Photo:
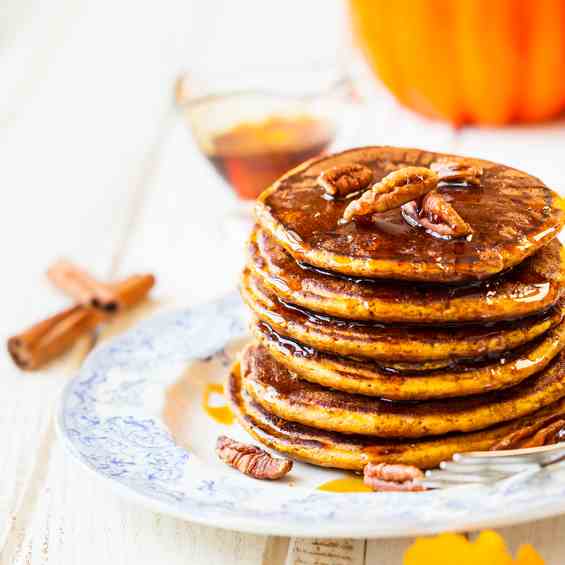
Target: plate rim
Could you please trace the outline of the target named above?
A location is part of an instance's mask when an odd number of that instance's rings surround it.
[[[163,312],[144,320],[122,334],[95,348],[90,352],[77,374],[65,384],[57,402],[55,422],[56,433],[62,444],[65,452],[84,469],[99,479],[118,495],[151,510],[193,523],[229,530],[255,534],[310,538],[311,537],[370,539],[388,539],[429,535],[445,531],[466,531],[487,528],[494,528],[522,524],[556,516],[565,513],[565,500],[558,497],[553,502],[528,508],[528,513],[515,513],[511,516],[503,515],[464,520],[452,527],[444,525],[407,523],[401,527],[396,526],[390,531],[378,524],[369,527],[363,522],[351,525],[349,529],[344,529],[343,522],[339,522],[340,531],[321,530],[314,520],[312,525],[305,522],[296,523],[292,521],[270,520],[228,513],[223,516],[221,510],[217,511],[209,516],[196,513],[191,513],[190,509],[182,509],[152,496],[150,492],[141,493],[132,486],[100,472],[78,449],[67,432],[65,421],[66,405],[73,388],[83,373],[98,356],[103,355],[104,351],[140,328],[150,328],[155,324],[157,319],[176,319],[183,315],[233,299],[237,293],[233,292],[218,299],[195,307],[174,309]],[[374,495],[364,494],[356,496],[381,496],[385,501],[387,493],[375,493]],[[328,497],[345,497],[340,493],[322,493]],[[408,497],[422,495],[418,493],[397,493]],[[453,491],[467,489],[471,487],[454,487]],[[449,516],[446,520],[454,521]]]

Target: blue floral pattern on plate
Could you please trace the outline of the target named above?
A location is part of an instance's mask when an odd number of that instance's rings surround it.
[[[387,537],[430,533],[445,530],[463,530],[522,522],[565,512],[565,467],[544,471],[518,482],[481,487],[471,486],[425,493],[334,494],[301,487],[275,487],[232,473],[222,473],[208,467],[194,454],[176,444],[150,403],[170,384],[166,377],[189,362],[223,356],[226,343],[246,334],[247,314],[238,296],[234,293],[223,299],[194,309],[163,314],[141,324],[133,330],[94,351],[88,358],[77,377],[68,384],[63,394],[57,421],[59,435],[72,456],[115,488],[119,493],[156,510],[189,520],[221,527],[265,534],[305,536]]]

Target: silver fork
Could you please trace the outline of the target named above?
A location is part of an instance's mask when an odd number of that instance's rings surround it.
[[[455,454],[451,461],[445,461],[440,464],[440,468],[427,471],[424,478],[418,482],[429,489],[440,489],[465,484],[488,484],[503,480],[510,481],[525,479],[532,475],[549,466],[565,460],[565,441],[554,445],[538,447],[499,451],[479,451]]]

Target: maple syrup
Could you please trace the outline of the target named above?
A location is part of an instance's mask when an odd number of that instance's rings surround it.
[[[356,277],[399,279],[435,283],[461,283],[485,279],[514,266],[551,241],[565,224],[565,211],[560,197],[536,178],[502,165],[476,160],[477,166],[485,167],[480,186],[472,188],[448,184],[438,187],[438,192],[455,205],[457,211],[474,230],[473,238],[446,240],[431,237],[425,232],[406,223],[399,208],[373,215],[370,222],[342,222],[344,211],[350,202],[349,198],[328,198],[317,182],[319,174],[333,167],[358,163],[371,167],[375,179],[381,179],[392,170],[408,166],[428,166],[436,160],[447,156],[418,150],[386,147],[365,147],[346,151],[324,158],[294,172],[283,179],[277,190],[265,195],[258,216],[260,226],[296,259],[318,268]]]
[[[333,140],[335,132],[328,122],[307,116],[289,117],[273,116],[261,121],[241,123],[226,131],[213,135],[204,153],[216,169],[234,189],[241,198],[254,199],[266,188],[286,172],[304,161],[324,152]]]
[[[234,421],[234,416],[228,405],[212,405],[211,400],[213,395],[223,396],[224,392],[222,384],[212,383],[207,385],[204,390],[202,404],[205,411],[209,416],[217,422],[224,425],[231,425]]]
[[[373,492],[371,488],[364,484],[363,478],[353,476],[349,477],[346,477],[329,481],[317,487],[317,489],[325,492],[344,493]]]

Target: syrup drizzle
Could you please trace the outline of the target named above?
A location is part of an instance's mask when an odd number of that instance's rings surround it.
[[[221,405],[212,405],[211,402],[212,398],[224,395],[224,390],[222,384],[211,383],[206,385],[203,395],[202,404],[204,411],[213,419],[217,422],[224,425],[230,425],[234,423],[234,416],[231,410],[227,404]]]
[[[363,479],[360,477],[348,476],[346,477],[329,481],[317,487],[317,490],[328,492],[341,493],[373,492],[371,488],[364,484]]]

